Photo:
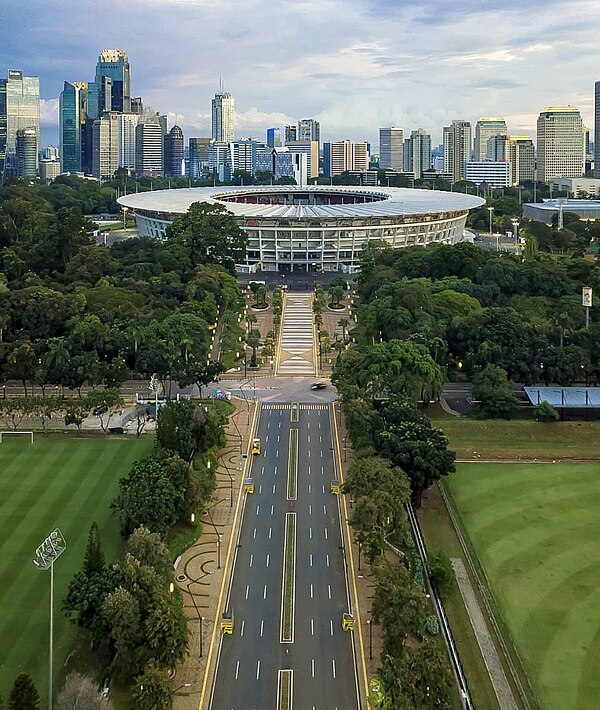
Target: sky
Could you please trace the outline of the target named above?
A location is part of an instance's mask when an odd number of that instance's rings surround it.
[[[474,122],[481,116],[505,116],[510,133],[529,133],[535,140],[535,123],[540,110],[549,105],[574,105],[581,110],[586,126],[593,128],[593,83],[600,78],[599,54],[600,2],[592,0],[292,0],[0,0],[0,25],[5,27],[0,44],[0,75],[5,76],[9,68],[40,76],[43,144],[58,142],[58,97],[64,81],[92,81],[100,49],[124,49],[130,58],[132,95],[143,97],[144,104],[169,115],[169,125],[177,121],[187,136],[210,136],[210,102],[221,81],[235,99],[237,116],[236,137],[265,139],[265,129],[313,117],[321,122],[321,140],[355,139],[378,143],[378,127],[394,125],[407,132],[420,127],[431,133],[434,146],[441,141],[442,127],[457,118]]]

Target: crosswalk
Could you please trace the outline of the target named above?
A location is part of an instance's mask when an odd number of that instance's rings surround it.
[[[286,293],[281,328],[280,347],[277,374],[287,376],[316,376],[316,365],[314,357],[314,333],[312,303],[312,294],[302,294]]]

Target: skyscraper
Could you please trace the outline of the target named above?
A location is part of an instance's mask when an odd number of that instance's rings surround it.
[[[444,172],[451,174],[453,182],[465,179],[465,170],[466,162],[470,160],[471,154],[471,126],[470,122],[462,120],[454,120],[450,126],[443,128],[443,166]]]
[[[416,179],[420,179],[423,172],[431,167],[431,136],[423,129],[420,128],[412,131],[410,137],[405,140],[404,145],[404,172],[413,173]]]
[[[141,116],[136,127],[136,175],[159,176],[163,174],[164,166],[164,134],[159,116],[154,112],[152,108],[148,107]]]
[[[595,82],[595,83],[595,112],[594,116],[595,120],[594,127],[594,178],[600,178],[600,81]]]
[[[517,185],[526,180],[535,180],[535,150],[533,142],[530,136],[526,135],[510,135],[508,143],[508,159],[511,164],[511,168],[512,172],[511,179],[513,185]]]
[[[183,172],[184,148],[184,135],[182,130],[178,125],[174,125],[165,137],[164,152],[164,173],[166,177],[181,177]]]
[[[324,165],[324,175],[327,177],[333,177],[347,171],[358,171],[363,172],[369,169],[369,156],[366,142],[360,143],[348,140],[338,142],[324,143],[323,149]]]
[[[209,148],[212,139],[205,137],[189,137],[188,156],[188,177],[193,178],[201,177],[203,168],[208,166],[209,156]]]
[[[59,126],[61,171],[65,173],[70,172],[80,172],[82,168],[82,126],[85,122],[87,115],[87,100],[88,84],[83,82],[75,82],[71,83],[65,81],[63,90],[60,95],[59,104]]]
[[[285,144],[287,145],[288,141],[298,141],[298,129],[296,125],[291,124],[285,126]]]
[[[298,122],[297,140],[302,141],[317,141],[320,145],[320,123],[313,119],[303,119]]]
[[[475,128],[475,135],[472,156],[473,161],[481,161],[488,158],[488,140],[492,137],[498,135],[507,136],[507,127],[504,117],[481,117],[477,122]]]
[[[266,134],[266,139],[267,145],[270,149],[281,146],[280,128],[268,128]]]
[[[379,128],[379,167],[382,169],[389,169],[398,172],[402,172],[403,168],[403,129],[394,127]]]
[[[34,126],[17,130],[16,138],[16,151],[17,177],[23,177],[36,178],[37,153],[37,145],[38,141],[37,130]]]
[[[89,86],[89,112],[92,118],[97,118],[105,111],[131,112],[130,67],[126,53],[122,50],[101,50],[96,67],[95,80]]]
[[[584,172],[584,132],[582,120],[579,110],[571,106],[565,107],[547,107],[540,113],[537,123],[537,179],[542,182],[547,182],[554,177],[581,177]]]
[[[16,139],[18,130],[28,128],[35,128],[38,138],[40,127],[40,107],[39,78],[25,76],[21,70],[9,70],[7,79],[0,79],[0,177],[8,177],[17,175],[16,150]],[[37,146],[36,148],[36,162],[37,160]]]
[[[119,135],[118,114],[115,112],[105,112],[101,117],[94,120],[92,127],[92,173],[97,179],[112,178],[119,165]]]
[[[230,143],[234,138],[235,130],[235,101],[231,94],[227,92],[222,92],[215,95],[212,101],[212,137],[214,141]]]
[[[306,174],[308,178],[317,178],[319,175],[319,145],[317,141],[294,141],[290,140],[286,142],[286,147],[288,147],[290,152],[306,154],[307,156],[307,170]]]
[[[139,118],[138,114],[130,113],[119,113],[117,117],[119,140],[119,149],[118,166],[130,170],[135,170],[135,131]]]

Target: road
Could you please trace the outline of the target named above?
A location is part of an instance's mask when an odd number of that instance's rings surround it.
[[[256,492],[247,494],[227,608],[235,614],[234,634],[221,636],[217,669],[210,704],[212,710],[262,710],[266,708],[330,710],[352,710],[359,707],[352,633],[341,629],[341,616],[349,607],[344,545],[340,528],[339,497],[330,493],[330,482],[335,477],[332,430],[330,418],[331,405],[263,403],[257,431],[263,446],[261,456],[254,456],[251,470]]]

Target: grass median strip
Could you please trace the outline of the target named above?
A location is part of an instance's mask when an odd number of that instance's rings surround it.
[[[287,500],[295,500],[297,497],[297,480],[298,458],[298,429],[290,429],[289,448],[288,467],[287,490]]]
[[[279,670],[278,675],[278,691],[277,710],[291,710],[293,705],[293,670]]]
[[[284,560],[282,594],[281,615],[281,623],[280,642],[293,642],[294,632],[295,588],[296,541],[296,513],[287,513],[286,518],[284,548]]]

